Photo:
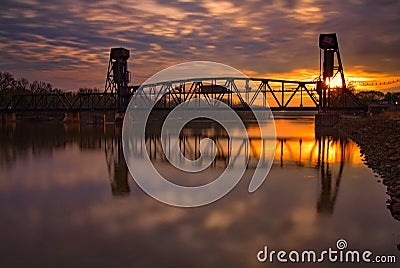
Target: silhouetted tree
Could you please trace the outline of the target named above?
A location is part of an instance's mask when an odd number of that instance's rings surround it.
[[[31,82],[29,86],[30,91],[33,93],[35,93],[39,91],[39,82],[35,80],[36,81]]]
[[[101,91],[98,88],[94,87],[95,88],[79,88],[78,92],[81,93],[97,93]]]
[[[392,93],[392,98],[395,103],[398,102],[400,102],[400,92],[394,92],[396,93]]]
[[[362,103],[367,105],[371,103],[377,103],[384,100],[385,99],[385,95],[383,92],[377,91],[373,91],[362,91],[356,94],[356,95]]]
[[[63,90],[58,88],[53,88],[51,92],[54,93],[63,93]]]
[[[0,72],[0,91],[11,90],[13,89],[13,86],[15,82],[13,75],[7,72]]]
[[[52,91],[52,87],[50,83],[43,82],[41,81],[36,81],[36,80],[31,83],[30,82],[29,88],[32,93],[51,93]]]
[[[64,91],[58,88],[53,88],[51,84],[46,82],[36,80],[30,83],[27,79],[23,78],[17,79],[14,78],[13,75],[8,72],[0,72],[0,107],[3,107],[8,104],[13,95],[18,94],[35,93],[33,94],[48,93],[61,93]]]
[[[14,84],[14,89],[19,92],[21,92],[28,91],[29,87],[29,81],[27,79],[23,78],[16,80]]]
[[[384,100],[385,98],[385,101],[391,104],[394,102],[392,97],[392,93],[391,92],[387,92],[385,95]]]

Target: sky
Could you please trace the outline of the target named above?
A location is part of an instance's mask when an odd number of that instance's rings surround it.
[[[241,0],[225,1],[203,0],[198,1],[190,0],[109,1],[47,0],[2,0],[0,12],[0,71],[7,71],[19,77],[50,82],[53,86],[67,90],[74,90],[84,87],[104,88],[110,48],[115,47],[124,47],[130,50],[129,68],[133,79],[132,84],[139,84],[160,70],[175,64],[196,60],[214,61],[234,67],[251,77],[309,80],[319,76],[319,58],[318,37],[320,33],[337,32],[346,77],[350,81],[392,81],[400,78],[400,34],[400,0],[354,0],[332,1],[298,0]]]

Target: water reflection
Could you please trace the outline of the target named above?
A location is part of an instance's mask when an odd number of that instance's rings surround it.
[[[128,170],[123,153],[122,142],[121,138],[120,127],[115,130],[117,131],[116,135],[110,138],[105,140],[104,147],[106,157],[108,174],[110,179],[111,189],[113,196],[124,196],[129,194],[130,189],[128,181]]]
[[[250,159],[247,172],[237,187],[225,197],[212,205],[193,209],[181,209],[164,205],[145,195],[131,179],[123,157],[120,128],[110,125],[105,128],[90,126],[64,126],[60,124],[21,124],[0,130],[0,213],[5,216],[0,218],[0,256],[5,267],[45,266],[62,267],[73,267],[79,264],[86,267],[123,266],[146,267],[159,267],[161,260],[165,267],[259,267],[254,255],[265,245],[277,250],[282,249],[325,249],[332,246],[340,238],[346,238],[353,249],[371,249],[377,254],[394,254],[400,239],[397,222],[393,220],[385,207],[384,188],[373,180],[373,173],[361,163],[358,148],[353,142],[314,132],[313,120],[277,120],[278,138],[275,144],[276,152],[273,166],[267,180],[259,190],[249,196],[247,189],[254,168],[262,153],[259,149],[260,140],[255,137],[238,148],[231,148],[224,131],[214,126],[202,132],[193,127],[184,130],[180,138],[180,145],[186,157],[194,159],[199,156],[199,141],[206,136],[213,139],[217,145],[217,157],[204,176],[192,178],[200,180],[218,175],[227,165],[227,158],[237,155],[248,155]],[[191,180],[170,167],[161,148],[159,134],[148,131],[145,148],[136,147],[138,156],[147,151],[156,167],[172,177]],[[324,267],[337,266],[324,263]]]
[[[342,177],[344,166],[348,163],[352,163],[355,155],[358,149],[355,144],[347,140],[330,136],[320,136],[316,138],[277,138],[276,142],[270,140],[263,141],[267,143],[275,142],[276,151],[273,168],[282,168],[293,165],[307,169],[314,169],[318,172],[317,179],[319,183],[320,191],[320,196],[316,206],[318,213],[325,214],[332,214],[338,194]],[[184,156],[190,159],[197,159],[200,154],[199,147],[201,139],[210,138],[215,142],[217,152],[216,157],[211,166],[212,169],[233,168],[237,160],[238,156],[243,155],[245,159],[250,159],[247,166],[248,171],[256,168],[258,161],[265,159],[264,153],[261,149],[261,139],[252,137],[249,141],[244,139],[240,144],[239,148],[232,148],[229,137],[226,134],[223,129],[216,125],[205,133],[193,128],[184,130],[182,134],[179,138],[179,144]],[[169,163],[165,154],[170,154],[170,137],[164,137],[167,142],[166,148],[166,152],[162,151],[161,136],[154,134],[146,136],[146,148],[142,148],[138,146],[142,137],[137,137],[133,140],[135,145],[133,152],[138,157],[143,157],[145,153],[148,153],[150,159],[154,162]],[[229,158],[233,157],[232,166],[228,167]],[[338,169],[331,166],[338,163]]]
[[[84,127],[77,125],[45,124],[39,128],[31,124],[24,124],[2,130],[0,145],[3,149],[0,153],[0,163],[8,167],[12,166],[18,157],[23,157],[30,153],[34,155],[50,154],[59,148],[64,148],[71,144],[77,144],[81,150],[100,150],[104,152],[107,166],[108,176],[110,181],[111,193],[115,196],[122,196],[129,195],[130,190],[129,179],[130,175],[123,154],[121,135],[121,127],[110,126],[106,128],[101,128],[92,126]],[[273,169],[295,166],[305,169],[315,169],[320,193],[316,206],[318,213],[329,214],[333,213],[341,182],[345,164],[358,162],[355,157],[359,152],[356,145],[350,141],[330,136],[307,137],[303,138],[293,137],[277,138],[276,142],[269,140],[263,141],[267,143],[275,142],[276,150]],[[200,141],[205,138],[210,138],[215,142],[217,151],[215,159],[210,167],[217,175],[225,168],[233,168],[228,166],[229,158],[233,158],[232,165],[246,158],[250,159],[247,166],[248,170],[252,171],[260,160],[264,159],[264,152],[260,148],[261,140],[254,135],[248,141],[244,139],[238,148],[232,148],[230,139],[224,129],[218,125],[211,125],[205,131],[202,124],[192,126],[183,130],[179,138],[179,145],[184,156],[192,160],[200,157]],[[163,151],[160,134],[156,129],[149,129],[145,138],[146,149],[140,146],[142,137],[133,137],[134,147],[133,153],[138,157],[143,157],[146,152],[155,165],[162,168],[169,163],[165,154],[171,154],[171,146],[165,145],[166,151]],[[170,137],[164,137],[167,143],[171,143]],[[253,126],[249,125],[250,133]],[[31,133],[27,138],[26,133]]]
[[[346,148],[344,141],[340,139],[339,141],[333,141],[331,137],[318,137],[318,165],[320,168],[320,184],[321,192],[317,207],[318,212],[323,213],[332,214],[335,204],[336,199],[339,191],[340,183],[342,178],[343,170],[345,162],[346,149],[348,149],[348,145]],[[335,150],[338,146],[340,150],[340,166],[336,176],[333,177],[330,167],[329,158],[329,152],[331,148],[335,143]]]

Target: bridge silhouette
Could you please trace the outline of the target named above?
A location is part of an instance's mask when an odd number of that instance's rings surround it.
[[[215,99],[223,101],[235,110],[246,110],[250,106],[258,105],[264,107],[268,106],[273,110],[283,111],[288,110],[312,110],[317,111],[321,109],[321,97],[316,88],[317,81],[302,81],[256,78],[226,77],[200,78],[172,81],[167,81],[156,84],[145,84],[140,86],[140,90],[148,92],[148,99],[158,95],[161,90],[167,93],[154,109],[171,109],[183,102],[195,98]],[[110,92],[94,93],[79,93],[75,94],[65,93],[27,94],[14,95],[3,110],[11,112],[40,112],[49,111],[72,112],[95,111],[99,112],[116,111],[118,104],[118,95]],[[355,96],[351,94],[338,96],[336,100],[332,98],[331,110],[350,109],[360,109]],[[139,87],[137,87],[128,94],[129,100]],[[250,82],[258,87],[256,88],[249,87]],[[295,96],[299,98],[294,101]]]
[[[248,109],[249,106],[268,106],[273,110],[283,111],[288,110],[302,111],[307,110],[321,111],[332,110],[360,110],[364,109],[361,103],[347,87],[339,49],[336,34],[320,34],[320,76],[313,81],[303,81],[280,79],[232,77],[221,76],[175,80],[144,84],[137,86],[130,86],[131,74],[128,70],[128,60],[130,56],[129,50],[122,48],[111,48],[104,92],[84,93],[25,94],[12,96],[6,107],[1,108],[3,112],[10,113],[59,112],[71,113],[70,118],[80,119],[75,114],[82,112],[114,112],[116,120],[122,118],[133,95],[139,92],[148,92],[147,96],[151,98],[158,95],[162,92],[166,94],[154,109],[171,109],[183,102],[195,98],[202,98],[206,100],[216,99],[224,102],[234,109],[239,110]],[[330,88],[329,82],[337,76],[342,78],[342,86],[337,88]]]

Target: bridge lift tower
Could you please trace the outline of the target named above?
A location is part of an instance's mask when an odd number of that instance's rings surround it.
[[[317,92],[319,96],[319,106],[321,110],[340,108],[353,108],[358,109],[362,108],[362,104],[352,92],[347,88],[345,78],[337,37],[336,33],[331,33],[329,34],[320,34],[319,38],[320,58],[320,73],[319,80],[317,83]],[[341,83],[341,87],[331,88],[330,83],[337,75],[340,75]],[[335,62],[335,55],[336,53],[337,65]],[[322,50],[323,52],[323,65],[322,62]],[[321,78],[321,71],[322,73],[322,81]]]
[[[131,75],[128,69],[127,62],[130,56],[129,50],[122,48],[111,48],[106,81],[105,88],[105,92],[109,93],[113,93],[117,95],[116,119],[122,119],[129,102],[131,95],[132,88],[128,85],[131,79]]]

